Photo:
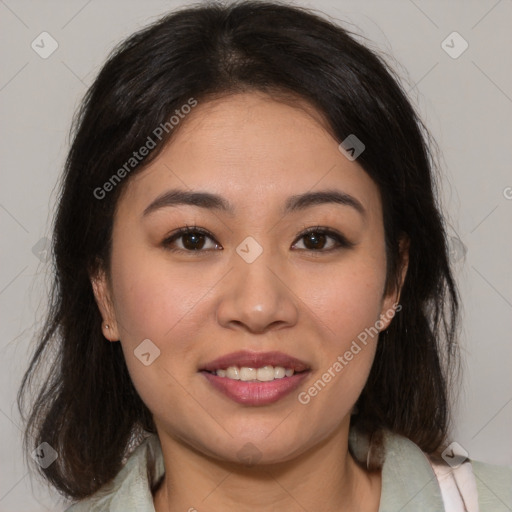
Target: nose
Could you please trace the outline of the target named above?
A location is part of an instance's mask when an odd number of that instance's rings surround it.
[[[277,265],[275,259],[271,261],[271,255],[264,251],[253,263],[248,263],[237,255],[234,258],[234,267],[224,279],[220,288],[220,299],[217,305],[217,322],[225,328],[245,330],[254,333],[263,333],[269,330],[290,327],[297,323],[299,309],[297,305],[300,300],[293,291],[294,283],[290,281],[290,273],[285,271],[281,265]]]

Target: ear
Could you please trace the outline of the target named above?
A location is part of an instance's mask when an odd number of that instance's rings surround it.
[[[399,260],[398,264],[399,268],[399,277],[398,282],[388,294],[384,297],[380,315],[380,319],[382,326],[379,330],[380,331],[386,330],[394,316],[395,312],[400,310],[401,306],[399,303],[401,292],[407,272],[409,261],[409,255],[410,239],[404,234],[399,241]]]
[[[111,291],[108,279],[104,270],[101,268],[90,275],[90,278],[96,302],[100,311],[103,320],[102,325],[103,335],[109,340],[113,342],[119,340],[119,333],[112,300]],[[109,327],[105,328],[107,324]]]

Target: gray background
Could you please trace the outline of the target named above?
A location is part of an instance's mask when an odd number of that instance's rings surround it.
[[[394,0],[337,1],[319,0],[299,4],[316,8],[346,22],[345,26],[372,40],[375,47],[388,54],[420,112],[441,147],[443,172],[442,201],[450,223],[453,251],[457,261],[457,277],[463,301],[463,327],[460,341],[466,371],[452,436],[475,459],[498,464],[512,464],[512,384],[511,369],[512,287],[510,226],[512,207],[512,76],[510,67],[512,0],[449,1]],[[2,131],[0,140],[1,168],[0,217],[1,235],[0,305],[2,314],[0,345],[0,511],[24,511],[61,510],[65,504],[32,477],[22,458],[20,421],[15,404],[15,395],[27,362],[34,330],[39,327],[45,310],[50,272],[49,263],[45,261],[44,237],[49,238],[57,181],[68,147],[68,132],[73,112],[116,42],[183,2],[164,1],[76,0],[44,1],[0,0],[1,50],[0,100]],[[42,31],[48,31],[60,46],[51,56],[44,60],[30,46]],[[469,43],[468,49],[457,58],[450,57],[440,44],[455,30]],[[460,41],[447,39],[452,52],[461,49]]]

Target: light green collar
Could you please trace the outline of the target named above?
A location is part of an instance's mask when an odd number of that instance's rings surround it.
[[[440,489],[434,473],[426,456],[417,445],[408,439],[388,431],[384,431],[384,448],[385,458],[382,470],[382,490],[379,512],[404,512],[433,511],[438,512],[444,510]],[[100,492],[83,501],[68,508],[66,512],[125,512],[133,510],[140,512],[155,512],[151,490],[158,482],[165,472],[160,442],[157,436],[153,434],[148,437],[135,449],[122,469],[111,483]],[[349,444],[354,454],[361,460],[366,460],[367,440],[351,428],[349,439]]]

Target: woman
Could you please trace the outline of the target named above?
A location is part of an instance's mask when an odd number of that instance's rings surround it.
[[[352,38],[347,31],[304,9],[266,2],[242,2],[228,7],[211,3],[174,12],[124,41],[104,66],[82,104],[65,170],[54,233],[55,283],[51,312],[20,392],[20,406],[38,367],[55,350],[54,364],[28,418],[27,445],[37,449],[42,473],[62,494],[79,502],[70,511],[287,510],[377,511],[452,510],[449,499],[458,499],[470,511],[477,491],[481,510],[500,510],[506,500],[511,471],[466,460],[447,440],[450,416],[448,391],[456,381],[458,358],[456,347],[458,295],[450,268],[443,220],[438,205],[428,135],[390,70],[380,58]],[[448,493],[444,470],[453,468],[470,482],[469,491]]]

